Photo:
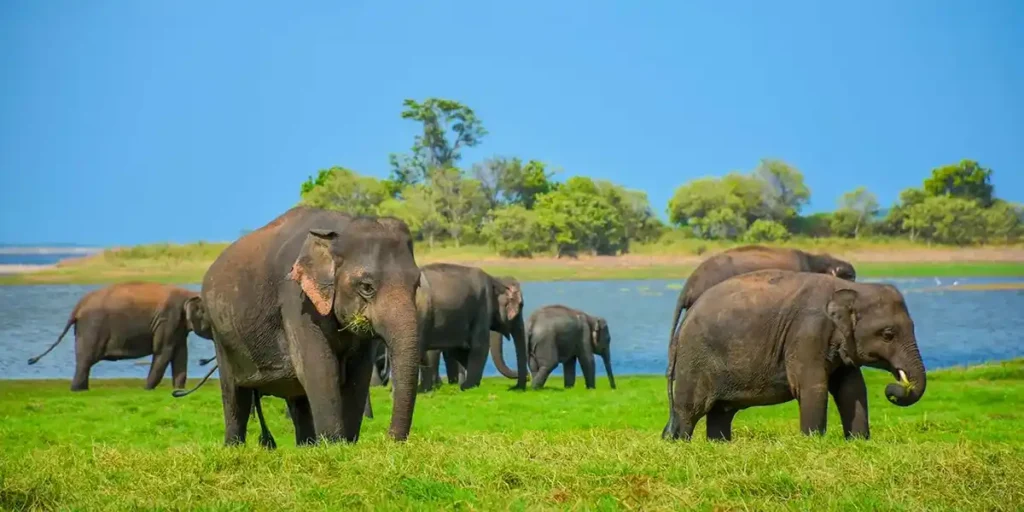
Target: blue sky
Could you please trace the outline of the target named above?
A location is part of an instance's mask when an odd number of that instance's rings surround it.
[[[337,164],[384,178],[388,153],[408,149],[418,127],[399,118],[402,99],[438,96],[461,100],[476,110],[491,133],[481,146],[463,154],[466,165],[496,154],[541,159],[562,170],[561,178],[581,173],[645,190],[661,215],[675,187],[691,178],[753,168],[761,157],[785,158],[804,172],[813,196],[807,212],[834,208],[838,195],[859,185],[868,186],[887,206],[903,188],[919,185],[933,167],[970,157],[993,169],[997,196],[1024,202],[1024,1],[915,0],[899,2],[627,1],[407,2],[363,1],[319,2],[6,0],[0,4],[0,242],[109,244],[234,239],[242,229],[258,227],[296,203],[300,181],[322,168]]]

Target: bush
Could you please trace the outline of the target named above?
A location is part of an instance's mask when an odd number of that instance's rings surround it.
[[[762,242],[767,242],[784,241],[790,239],[790,234],[786,227],[775,221],[759,219],[752,223],[742,239],[747,242],[753,243]]]

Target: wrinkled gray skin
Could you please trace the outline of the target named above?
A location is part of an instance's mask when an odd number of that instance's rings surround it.
[[[595,389],[595,354],[601,356],[612,390],[616,387],[611,365],[610,343],[611,339],[607,321],[601,317],[589,315],[582,311],[561,305],[547,305],[533,312],[526,323],[527,343],[529,363],[534,389],[542,388],[550,374],[559,364],[563,365],[564,388],[572,388],[575,383],[577,360],[582,368],[587,389]]]
[[[892,285],[856,283],[825,274],[766,270],[735,276],[707,290],[688,312],[669,355],[668,386],[670,417],[662,436],[666,439],[691,439],[695,423],[706,414],[708,440],[731,440],[731,423],[737,411],[750,407],[772,405],[798,399],[802,433],[825,433],[829,393],[836,402],[846,438],[869,437],[867,392],[860,366],[883,368],[905,384],[891,383],[885,388],[886,397],[897,406],[911,406],[923,396],[926,388],[926,373],[916,340],[915,329],[902,294]]]
[[[676,329],[683,311],[689,309],[704,292],[719,283],[731,277],[745,273],[759,270],[772,269],[828,274],[851,281],[856,281],[856,271],[850,263],[826,254],[812,254],[796,249],[768,247],[757,245],[747,245],[720,252],[703,261],[689,276],[678,297],[671,327],[670,340],[675,338]]]
[[[512,278],[494,278],[479,268],[445,263],[433,263],[420,268],[429,284],[429,293],[423,294],[424,302],[418,305],[423,331],[424,368],[422,372],[421,390],[434,389],[438,369],[440,352],[447,350],[466,371],[459,387],[464,390],[479,386],[489,349],[496,367],[505,377],[518,380],[513,389],[525,389],[527,372],[525,338],[522,314],[523,300],[520,284]],[[514,341],[518,370],[514,372],[505,364],[502,351],[502,337],[510,338]]]
[[[108,286],[88,293],[80,299],[71,313],[60,336],[45,352],[28,360],[28,364],[34,364],[58,345],[73,325],[75,329],[76,371],[71,383],[71,391],[88,391],[91,367],[99,361],[113,361],[153,356],[145,386],[148,391],[155,388],[161,381],[169,364],[172,371],[174,388],[184,388],[187,377],[187,335],[191,331],[204,338],[212,339],[208,322],[197,312],[201,310],[199,294],[183,288],[147,282],[127,282]]]
[[[388,435],[397,440],[406,440],[411,427],[416,395],[420,340],[415,303],[421,281],[408,228],[402,221],[393,218],[353,217],[343,213],[307,207],[296,207],[230,245],[211,265],[204,278],[201,294],[212,325],[220,376],[225,423],[225,445],[243,444],[253,400],[265,394],[286,399],[299,446],[321,441],[358,441],[373,368],[373,338],[381,338],[390,348],[395,401]],[[368,322],[352,323],[362,315]]]

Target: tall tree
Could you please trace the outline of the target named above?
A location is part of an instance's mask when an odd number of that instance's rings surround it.
[[[511,158],[495,157],[473,165],[474,176],[479,180],[484,191],[493,207],[504,205],[521,205],[528,209],[532,208],[537,196],[550,191],[555,184],[551,181],[555,173],[547,170],[546,165],[542,162],[535,160],[530,160],[524,164],[519,158]]]
[[[754,172],[755,176],[763,181],[766,188],[764,200],[771,220],[786,221],[796,216],[809,199],[810,191],[804,182],[803,174],[795,167],[781,160],[773,159],[762,159]]]
[[[852,225],[852,234],[854,238],[858,238],[862,228],[872,217],[878,213],[879,205],[877,197],[865,187],[861,186],[850,192],[845,193],[840,199],[839,204],[839,209],[836,213],[841,215],[834,216],[834,221],[838,221],[847,217]],[[834,225],[833,232],[843,231]]]
[[[472,109],[461,103],[453,100],[431,97],[421,103],[409,98],[403,101],[404,110],[400,113],[402,118],[419,122],[422,126],[422,133],[416,136],[411,153],[407,155],[392,155],[390,159],[392,170],[392,180],[403,186],[429,179],[429,171],[433,169],[444,169],[455,167],[461,158],[462,148],[477,146],[488,133]]]
[[[982,167],[975,161],[965,159],[956,164],[947,165],[934,169],[931,176],[924,183],[924,191],[931,196],[941,196],[945,195],[977,201],[983,207],[990,207],[993,201],[993,187],[991,183],[992,170]]]

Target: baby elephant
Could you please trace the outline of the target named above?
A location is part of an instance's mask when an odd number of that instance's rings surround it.
[[[575,381],[577,359],[582,369],[587,389],[595,389],[595,353],[602,357],[611,388],[616,388],[611,366],[610,343],[610,334],[606,320],[562,305],[549,305],[536,310],[528,319],[526,329],[529,363],[534,389],[542,388],[551,372],[559,363],[563,363],[564,383],[565,388],[573,388]]]
[[[76,370],[71,385],[71,391],[87,391],[91,367],[101,360],[112,361],[153,356],[145,388],[153,389],[160,383],[169,363],[172,370],[174,388],[185,387],[187,368],[187,335],[191,331],[204,338],[213,340],[210,326],[198,293],[186,289],[162,284],[141,282],[126,282],[91,291],[81,298],[71,313],[60,336],[48,349],[38,356],[29,359],[28,364],[33,364],[56,347],[71,328],[75,326],[75,344]]]
[[[916,403],[925,393],[926,373],[916,340],[914,326],[902,294],[892,285],[856,283],[825,274],[772,270],[762,270],[730,278],[708,289],[688,312],[669,351],[668,388],[670,415],[662,438],[690,440],[697,420],[707,415],[707,437],[711,440],[730,440],[732,420],[737,411],[754,406],[774,405],[796,399],[799,403],[801,429],[804,434],[825,433],[829,393],[835,399],[846,437],[869,437],[867,390],[859,367],[866,366],[887,370],[899,381],[886,386],[886,397],[899,407]]]

